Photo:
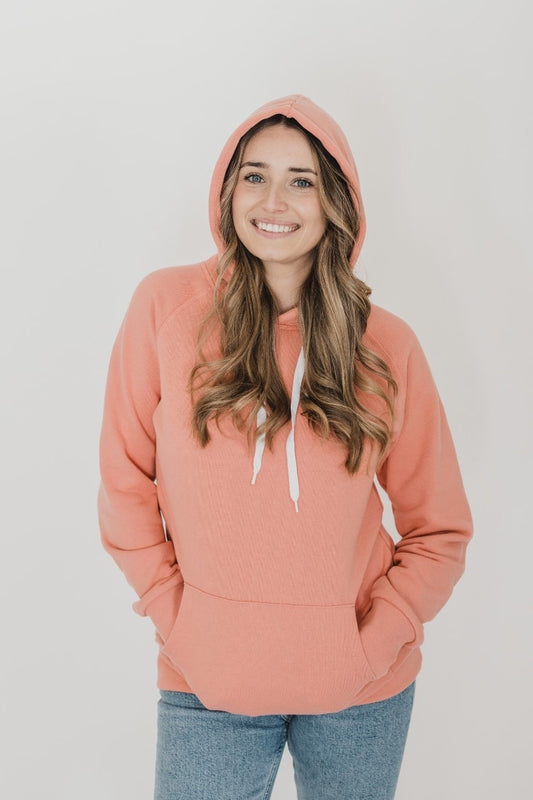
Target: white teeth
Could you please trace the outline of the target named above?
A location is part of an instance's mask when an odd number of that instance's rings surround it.
[[[297,229],[298,225],[290,226],[265,223],[259,221],[255,221],[255,225],[262,230],[273,232],[289,232]]]

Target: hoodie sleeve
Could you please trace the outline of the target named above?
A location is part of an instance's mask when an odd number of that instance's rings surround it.
[[[410,329],[410,346],[396,377],[399,387],[397,406],[399,420],[388,456],[377,473],[378,480],[390,498],[397,530],[401,537],[396,545],[392,564],[387,573],[376,580],[371,590],[372,606],[361,622],[361,640],[371,666],[377,678],[387,673],[399,656],[403,648],[402,658],[423,642],[423,623],[432,619],[447,601],[464,570],[466,547],[473,534],[471,513],[464,489],[454,446],[443,407],[428,364],[417,338]]]
[[[176,618],[183,590],[183,580],[176,558],[173,543],[166,538],[158,500],[156,481],[156,438],[152,417],[160,399],[160,384],[157,349],[156,305],[152,283],[148,274],[135,290],[113,346],[108,371],[99,449],[101,479],[97,501],[98,514],[102,545],[115,561],[139,597],[132,607],[137,614],[151,618],[160,637],[165,641]]]

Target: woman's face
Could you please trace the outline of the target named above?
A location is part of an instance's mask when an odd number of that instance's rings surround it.
[[[245,149],[232,202],[232,214],[237,236],[248,250],[264,263],[267,274],[274,276],[282,270],[310,271],[312,264],[312,251],[325,233],[326,221],[319,197],[316,166],[311,148],[306,138],[300,131],[279,124],[262,130],[252,137]]]

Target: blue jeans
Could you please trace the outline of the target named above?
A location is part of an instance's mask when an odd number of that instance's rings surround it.
[[[395,793],[411,716],[416,680],[402,692],[383,701],[349,707],[339,712],[310,715],[268,715],[248,716],[207,709],[194,693],[161,690],[158,704],[157,741],[154,800],[266,800],[270,797],[286,742],[292,756],[298,800],[392,800]]]

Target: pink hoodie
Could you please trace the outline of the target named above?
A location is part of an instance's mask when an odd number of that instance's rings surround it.
[[[191,401],[185,385],[195,360],[196,330],[211,306],[217,261],[224,247],[218,229],[220,188],[227,165],[240,137],[256,122],[279,112],[296,119],[323,143],[355,186],[360,184],[350,147],[335,121],[306,97],[294,95],[267,103],[241,124],[228,140],[215,166],[209,201],[210,222],[218,253],[203,263],[153,270],[136,287],[112,349],[106,388],[100,444],[99,522],[103,547],[112,556],[139,598],[133,610],[152,619],[158,648],[158,688],[196,693],[207,708],[248,715],[327,713],[388,698],[407,687],[420,671],[423,625],[439,612],[464,570],[466,547],[472,535],[472,520],[445,414],[425,356],[412,329],[396,316],[373,304],[363,342],[388,362],[399,387],[393,440],[387,459],[376,475],[363,469],[350,476],[344,466],[346,451],[338,439],[323,440],[313,433],[298,408],[300,385],[305,370],[297,307],[279,315],[276,342],[277,359],[292,403],[292,424],[275,436],[273,453],[258,440],[253,458],[249,455],[244,434],[239,434],[228,418],[209,423],[210,443],[202,449],[190,430]],[[396,544],[382,525],[382,507],[375,478],[391,498],[399,540]],[[354,266],[365,235],[364,209],[359,207],[362,229],[350,261]],[[216,335],[205,346],[206,354],[218,355]]]

